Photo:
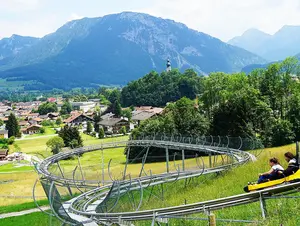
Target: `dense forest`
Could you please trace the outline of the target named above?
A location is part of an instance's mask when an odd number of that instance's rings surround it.
[[[228,74],[220,72],[212,73],[206,77],[198,76],[190,70],[182,74],[175,70],[170,73],[164,72],[160,75],[153,72],[123,88],[121,95],[122,105],[142,105],[163,106],[167,104],[163,115],[147,120],[132,133],[134,137],[141,134],[165,133],[169,134],[198,135],[210,134],[215,135],[250,137],[260,140],[266,146],[277,146],[287,144],[300,139],[300,84],[298,79],[300,74],[300,65],[297,59],[289,58],[282,62],[272,64],[266,69],[257,69],[248,74],[242,73]],[[133,150],[132,156],[136,155]]]

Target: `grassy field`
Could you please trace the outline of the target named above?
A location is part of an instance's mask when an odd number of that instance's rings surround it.
[[[51,218],[43,213],[39,212],[35,213],[34,213],[17,217],[12,217],[8,218],[0,219],[0,225],[7,226],[39,226],[44,225],[59,226],[62,224],[56,218],[52,217]]]
[[[0,174],[2,173],[15,172],[32,171],[33,169],[33,167],[29,166],[19,166],[19,164],[17,163],[8,163],[10,164],[1,165],[0,168]]]
[[[41,137],[46,136],[53,135],[57,132],[52,128],[47,126],[48,127],[44,127],[45,129],[45,133],[42,134],[40,133],[29,135],[25,135],[25,138]]]
[[[193,179],[189,185],[185,187],[185,181],[180,181],[164,185],[164,201],[154,196],[149,199],[150,189],[144,189],[144,201],[141,209],[151,209],[197,202],[229,196],[243,193],[243,188],[248,182],[257,180],[258,174],[269,169],[268,160],[271,157],[278,157],[285,168],[287,165],[283,158],[283,154],[287,151],[295,152],[295,145],[290,145],[278,148],[265,149],[259,157],[257,161],[231,170],[225,173],[218,175],[212,175]],[[253,220],[260,221],[249,225],[300,225],[298,210],[300,207],[300,201],[280,199],[281,200],[268,200],[267,205],[269,212],[269,217],[266,221],[262,222],[260,208],[258,203],[254,203],[246,206],[240,206],[214,212],[218,218]],[[21,173],[0,175],[0,181],[6,181],[7,183],[0,184],[1,190],[1,195],[16,195],[21,194],[25,196],[30,196],[32,187],[37,176],[35,172],[29,173]],[[96,179],[101,180],[101,151],[98,151],[84,154],[80,159],[80,163],[83,169],[85,179]],[[116,179],[120,179],[124,168],[125,158],[123,148],[115,148],[117,149],[104,150],[105,179],[108,179],[107,166],[110,159],[113,159],[111,166],[112,175]],[[51,154],[46,148],[45,144],[49,138],[40,137],[33,140],[21,140],[17,141],[23,152],[31,154],[37,152],[47,156]],[[4,198],[0,197],[0,211],[9,211],[15,209],[20,210],[28,208],[32,205],[32,199],[18,199]],[[83,134],[84,145],[100,144],[102,142],[114,142],[129,138],[127,136],[100,140]],[[61,161],[65,175],[71,178],[72,172],[78,163],[77,159]],[[145,172],[151,170],[153,174],[165,172],[167,164],[163,163],[151,163],[145,165]],[[25,225],[33,225],[28,222],[36,217],[37,221],[43,222],[47,225],[49,220],[46,216],[30,214],[29,215],[17,218],[11,218],[12,221],[18,222],[19,218],[23,218],[28,217]],[[172,220],[170,225],[207,225],[208,222],[183,220]],[[127,196],[123,196],[117,210],[126,211],[133,210]],[[128,166],[127,173],[134,177],[138,176],[141,169],[141,164],[132,164]],[[186,169],[193,169],[197,167],[195,159],[188,159],[186,162]],[[41,200],[45,199],[44,191],[38,185],[36,194]],[[170,161],[170,170],[175,171],[175,165],[181,165],[181,161]],[[218,225],[242,225],[244,224],[221,223]],[[159,189],[155,186],[154,193],[159,197]],[[134,225],[149,225],[149,222],[141,222]],[[6,225],[7,219],[0,221],[0,225]],[[204,157],[203,159],[206,166],[208,166],[208,158]],[[76,177],[81,179],[81,174],[77,171]],[[205,215],[197,214],[196,217],[206,217]],[[140,195],[136,193],[137,198]]]

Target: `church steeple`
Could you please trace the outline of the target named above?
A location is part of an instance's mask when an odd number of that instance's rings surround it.
[[[171,64],[170,59],[167,60],[167,64],[166,67],[167,65],[167,70],[165,71],[170,72],[171,70]]]

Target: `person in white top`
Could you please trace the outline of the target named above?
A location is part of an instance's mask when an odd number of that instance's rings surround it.
[[[284,169],[280,164],[277,158],[271,158],[269,161],[269,163],[271,167],[271,169],[267,172],[259,174],[259,178],[257,184],[262,183],[267,181],[273,177],[279,172],[282,172]]]

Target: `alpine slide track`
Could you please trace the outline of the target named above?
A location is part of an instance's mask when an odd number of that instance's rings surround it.
[[[90,146],[65,151],[35,163],[36,170],[40,176],[33,187],[33,196],[35,201],[35,191],[37,183],[40,182],[46,194],[49,201],[51,212],[46,212],[41,209],[44,213],[57,218],[65,225],[133,225],[139,221],[147,221],[151,225],[167,223],[171,219],[186,219],[205,220],[205,218],[197,218],[192,215],[199,213],[204,213],[208,215],[207,221],[213,216],[212,212],[229,207],[259,202],[263,219],[266,217],[266,209],[265,200],[271,198],[297,192],[300,187],[300,182],[289,184],[284,184],[280,186],[243,194],[212,200],[163,208],[144,210],[140,210],[143,203],[145,189],[151,189],[150,196],[164,196],[164,183],[175,183],[182,180],[187,184],[195,178],[211,174],[218,174],[222,172],[256,160],[254,152],[245,150],[257,149],[256,141],[249,139],[222,137],[189,137],[159,135],[143,136],[139,138]],[[108,149],[123,148],[127,148],[127,158],[119,178],[114,177],[111,168],[112,158],[104,169],[103,150]],[[92,179],[86,178],[80,159],[85,154],[92,152],[102,152],[102,162],[100,168],[102,179]],[[151,170],[146,171],[145,167],[148,157],[149,149],[154,147],[165,151],[165,172],[160,174],[152,174]],[[140,172],[138,176],[132,177],[128,170],[130,163],[129,157],[130,149],[140,147],[141,151],[139,155],[140,161]],[[68,176],[64,171],[61,162],[69,158],[78,159],[77,164]],[[126,194],[132,206],[131,212],[120,212],[117,207],[119,203]],[[186,167],[187,159],[186,152],[196,154],[192,159],[195,163],[195,167],[191,170]],[[61,193],[62,188],[68,191],[68,199]],[[244,220],[233,220],[230,222],[251,223]],[[105,181],[104,172],[108,173]],[[159,191],[159,195],[155,194],[154,190]],[[170,170],[174,162],[174,170]],[[204,162],[205,157],[208,163]],[[152,189],[156,187],[161,189]]]

